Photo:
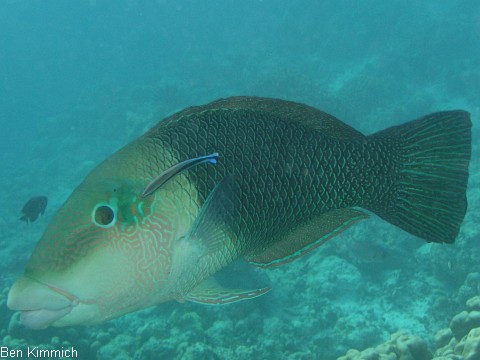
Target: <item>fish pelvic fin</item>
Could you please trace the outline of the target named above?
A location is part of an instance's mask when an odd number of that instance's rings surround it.
[[[461,110],[434,113],[402,125],[389,128],[369,137],[373,141],[379,140],[385,147],[392,143],[397,144],[397,149],[392,151],[393,160],[398,162],[393,196],[382,204],[378,204],[370,209],[382,218],[412,234],[424,239],[429,242],[452,243],[457,236],[467,208],[466,192],[469,172],[469,164],[471,156],[471,122],[469,113]]]
[[[185,297],[185,300],[198,303],[216,305],[221,305],[256,298],[268,292],[271,288],[267,287],[256,289],[230,289],[222,287],[212,276],[202,282]]]

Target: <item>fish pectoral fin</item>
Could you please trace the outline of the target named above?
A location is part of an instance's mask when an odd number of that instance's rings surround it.
[[[349,208],[333,210],[316,217],[297,227],[279,239],[272,241],[273,245],[258,253],[248,254],[245,258],[251,265],[264,268],[274,267],[282,265],[302,256],[323,244],[327,241],[361,220],[368,218],[368,215],[362,211]]]
[[[257,289],[230,289],[222,287],[212,276],[204,281],[190,292],[185,298],[185,300],[198,303],[206,304],[221,305],[255,298],[267,293],[270,289],[270,287],[266,287]]]
[[[227,228],[229,217],[233,216],[233,211],[234,205],[232,199],[234,194],[233,189],[233,178],[230,176],[226,176],[219,182],[211,192],[205,201],[194,223],[191,228],[187,237],[192,242],[201,241],[208,253],[214,252],[223,248],[226,244],[230,242],[230,237]]]

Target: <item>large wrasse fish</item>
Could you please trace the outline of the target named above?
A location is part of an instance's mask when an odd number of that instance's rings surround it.
[[[267,268],[281,265],[307,253],[373,213],[408,232],[429,242],[452,243],[457,236],[467,208],[466,191],[471,150],[471,123],[468,113],[462,110],[439,112],[366,136],[332,116],[309,106],[281,100],[251,97],[234,97],[186,109],[162,121],[141,137],[121,149],[95,168],[70,196],[54,217],[30,258],[23,276],[14,283],[8,295],[8,308],[21,311],[21,320],[28,327],[38,329],[54,326],[98,323],[140,309],[170,300],[221,304],[257,297],[269,289],[225,289],[211,277],[219,270],[241,256],[254,266]]]

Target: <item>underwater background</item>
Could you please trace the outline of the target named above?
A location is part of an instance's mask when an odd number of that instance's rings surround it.
[[[331,1],[309,0],[157,0],[24,1],[0,0],[0,188],[0,345],[10,349],[75,347],[80,359],[338,359],[422,359],[480,359],[480,291],[480,170],[479,166],[480,82],[480,2],[472,0],[419,1],[415,0],[341,0]],[[35,245],[54,214],[81,180],[101,161],[170,114],[187,107],[234,95],[251,95],[273,97],[305,103],[329,113],[367,134],[440,110],[465,109],[472,114],[473,145],[468,194],[469,207],[458,240],[452,245],[428,244],[374,216],[340,235],[310,254],[275,270],[256,270],[238,261],[218,275],[225,283],[271,286],[273,290],[258,299],[222,306],[170,302],[96,326],[28,331],[5,305],[8,289],[22,272]],[[19,220],[21,208],[30,197],[48,195],[49,203],[45,215],[30,225]]]

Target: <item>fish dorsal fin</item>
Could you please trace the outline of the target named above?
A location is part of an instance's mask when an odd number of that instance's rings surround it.
[[[221,99],[208,104],[202,107],[204,110],[211,109],[237,109],[261,111],[291,120],[312,128],[333,139],[338,140],[364,140],[365,136],[363,134],[331,115],[315,108],[304,104],[288,101],[276,99],[256,97],[229,97],[231,98]]]
[[[363,134],[331,115],[315,108],[304,104],[277,99],[270,98],[239,96],[216,100],[206,105],[190,107],[175,114],[162,122],[163,126],[169,126],[188,117],[199,113],[205,111],[238,110],[262,112],[281,118],[286,118],[291,121],[299,123],[323,134],[333,139],[341,141],[363,140],[367,139]],[[145,135],[148,136],[158,130],[154,128]]]
[[[248,255],[245,259],[252,265],[265,268],[280,266],[306,254],[361,220],[368,218],[368,214],[358,210],[347,208],[345,209],[336,209],[316,217],[285,235],[262,252]]]
[[[226,176],[218,183],[208,196],[203,205],[198,215],[187,236],[188,241],[200,241],[205,245],[208,252],[212,252],[221,249],[225,242],[229,238],[226,232],[226,224],[228,217],[233,215],[233,211],[234,205],[232,200],[233,192],[233,178],[230,176]]]
[[[198,303],[207,304],[226,304],[254,298],[261,296],[271,289],[267,287],[256,289],[230,289],[222,287],[212,276],[202,282],[185,297],[185,300]]]

